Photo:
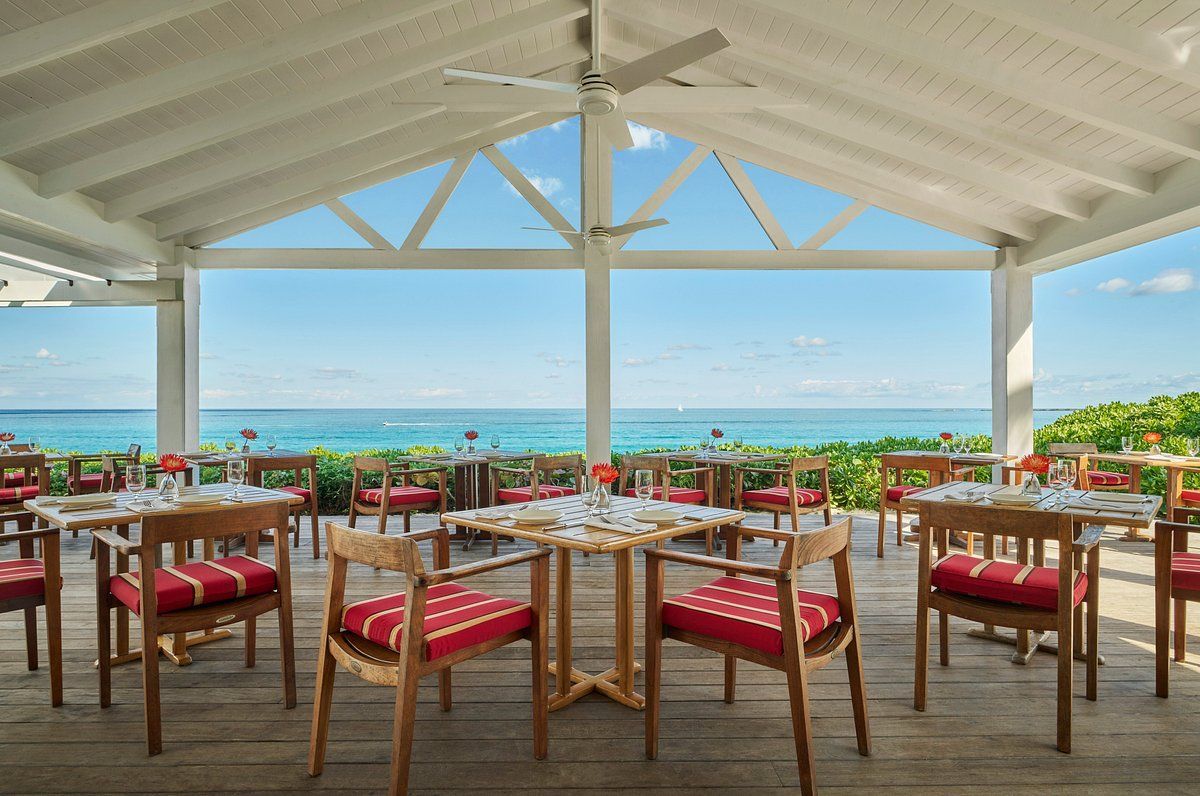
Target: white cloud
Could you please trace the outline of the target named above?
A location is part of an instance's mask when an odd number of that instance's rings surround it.
[[[740,356],[741,359],[748,360],[754,360],[759,361],[773,359],[778,357],[778,355],[771,353],[749,352],[743,352]]]
[[[630,357],[622,360],[622,365],[628,367],[638,367],[650,365],[652,361],[639,357]]]
[[[710,347],[705,345],[693,342],[685,342],[672,344],[667,347],[669,351],[703,350],[710,350]]]
[[[738,372],[744,370],[743,368],[734,367],[724,362],[718,362],[711,367],[711,370],[715,372]]]
[[[639,124],[635,122],[627,122],[634,144],[632,150],[645,150],[650,149],[665,150],[669,145],[669,140],[665,134],[657,130]]]
[[[60,359],[58,355],[50,352],[47,348],[43,347],[36,352],[35,357],[38,359],[55,360]]]
[[[357,379],[361,374],[357,370],[348,368],[326,367],[320,367],[315,370],[314,374],[316,378],[328,380],[351,379]]]
[[[1193,269],[1187,268],[1173,268],[1160,271],[1157,275],[1150,279],[1142,282],[1130,291],[1130,295],[1151,295],[1177,293],[1200,290],[1200,280]]]
[[[207,398],[222,399],[243,396],[247,394],[245,390],[233,390],[217,388],[212,388],[203,390],[203,395]]]
[[[801,335],[794,338],[790,341],[790,345],[797,348],[822,348],[830,345],[829,341],[822,337],[810,337]]]
[[[545,176],[534,173],[525,175],[531,184],[544,196],[548,198],[559,192],[564,188],[564,184],[562,180],[553,176]],[[503,184],[513,196],[520,197],[520,193],[506,179]]]
[[[547,363],[559,368],[565,368],[572,365],[577,364],[579,360],[573,359],[569,359],[560,355],[541,352],[536,355],[541,358]]]
[[[441,387],[431,388],[427,387],[409,391],[404,393],[412,397],[426,399],[457,397],[464,395],[463,389]]]
[[[1076,297],[1082,295],[1083,291],[1078,287],[1074,287],[1064,291],[1064,295],[1070,297]]]
[[[928,397],[941,393],[961,394],[966,390],[964,385],[928,381],[920,382],[904,382],[894,378],[879,379],[807,379],[789,386],[790,392],[800,395],[832,398],[837,397],[873,398],[906,397]]]
[[[681,358],[678,354],[669,351],[661,353],[656,358],[661,361],[673,360],[677,360]]]
[[[551,398],[551,393],[543,391],[534,391],[526,393],[527,398],[537,400],[543,400]]]
[[[1120,277],[1116,277],[1102,282],[1096,286],[1096,290],[1101,292],[1114,293],[1121,292],[1133,286],[1130,281]]]
[[[209,352],[201,352],[200,357],[201,360],[215,360],[219,358],[217,354]]]

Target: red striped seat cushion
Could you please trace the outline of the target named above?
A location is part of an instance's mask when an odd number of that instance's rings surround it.
[[[311,502],[311,491],[305,487],[287,486],[278,487],[278,490],[290,493],[301,497],[307,502]]]
[[[85,473],[80,475],[79,482],[84,489],[93,489],[98,490],[101,488],[103,480],[103,473]],[[75,483],[75,476],[68,476],[67,481],[68,487],[73,487]]]
[[[904,497],[909,494],[923,490],[925,487],[901,484],[894,486],[888,488],[886,494],[888,501],[895,502],[899,501]]]
[[[783,643],[776,586],[769,581],[724,576],[684,594],[663,600],[662,619],[664,625],[743,645],[774,655],[783,654]],[[836,598],[826,594],[798,591],[800,621],[803,641],[808,641],[840,618],[840,607]]]
[[[10,488],[17,487],[25,485],[25,474],[22,470],[15,472],[8,472],[4,474],[3,482],[0,486]],[[38,480],[36,474],[31,479],[31,485],[37,485]]]
[[[44,592],[45,575],[43,562],[39,559],[17,559],[13,560],[0,561],[0,600],[6,600],[40,594]]]
[[[1130,477],[1128,474],[1103,471],[1096,471],[1088,470],[1087,475],[1089,485],[1094,487],[1099,486],[1128,486],[1130,483]]]
[[[1171,569],[1171,584],[1173,588],[1189,590],[1200,590],[1200,553],[1174,552],[1172,556]]]
[[[741,493],[744,501],[778,504],[784,506],[789,506],[789,492],[787,487],[782,486],[756,490],[748,490]],[[797,506],[803,506],[819,504],[825,501],[824,495],[820,490],[801,488],[796,488]]]
[[[498,499],[503,503],[512,503],[527,502],[532,500],[532,487],[527,485],[516,487],[499,489],[497,493]],[[575,493],[570,487],[547,484],[539,484],[538,492],[540,500],[567,496]]]
[[[241,555],[155,569],[155,587],[158,613],[163,614],[187,608],[218,603],[244,597],[270,593],[276,589],[276,574],[274,568],[250,556]],[[135,573],[124,573],[112,577],[109,583],[110,593],[135,613],[140,614],[139,574]]]
[[[1182,489],[1180,495],[1180,499],[1183,504],[1200,504],[1200,490]]]
[[[436,503],[440,501],[440,493],[436,490],[413,486],[392,486],[389,495],[389,506],[430,503]],[[382,488],[360,490],[358,494],[358,502],[376,505],[382,505]]]
[[[962,553],[951,553],[937,561],[933,566],[931,584],[941,591],[1008,603],[1052,610],[1058,607],[1058,567],[1041,567],[996,560],[991,561]],[[1084,598],[1087,586],[1086,574],[1080,571],[1076,578],[1073,594],[1073,606]]]
[[[698,504],[707,502],[707,492],[701,489],[681,487],[671,487],[668,502],[686,504]],[[663,500],[661,487],[655,486],[652,495],[652,500]],[[636,497],[636,490],[631,488],[626,490],[626,495],[630,497]]]
[[[24,500],[39,496],[39,487],[36,485],[29,486],[21,486],[0,488],[0,504],[10,504],[23,502]]]
[[[532,621],[532,613],[530,604],[493,596],[450,582],[429,587],[424,628],[425,656],[431,661],[465,648],[529,627]],[[398,652],[403,630],[405,593],[394,594],[347,604],[342,610],[342,627],[347,631]]]

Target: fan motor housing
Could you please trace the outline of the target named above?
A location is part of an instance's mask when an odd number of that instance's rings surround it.
[[[584,236],[587,244],[595,246],[603,251],[608,248],[613,238],[606,227],[598,225],[592,227],[587,230]]]
[[[589,72],[583,76],[577,92],[577,108],[583,114],[593,116],[601,116],[610,113],[616,109],[619,99],[619,94],[615,88],[605,80],[599,72]]]

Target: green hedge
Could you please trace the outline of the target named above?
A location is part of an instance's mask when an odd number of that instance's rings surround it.
[[[1162,450],[1186,454],[1185,437],[1200,437],[1200,391],[1172,397],[1159,396],[1142,403],[1111,403],[1087,407],[1070,413],[1035,432],[1035,449],[1044,453],[1050,442],[1095,442],[1102,451],[1119,451],[1121,436],[1133,435],[1139,439],[1144,432],[1157,431],[1163,434]],[[811,446],[776,447],[744,446],[744,450],[786,454],[790,456],[826,455],[830,457],[830,483],[833,501],[838,508],[872,510],[878,505],[879,477],[877,454],[894,450],[937,449],[940,440],[911,437],[889,437],[854,443],[840,441]],[[353,453],[339,453],[320,447],[309,450],[318,456],[318,498],[323,513],[346,513],[349,507]],[[415,446],[408,449],[371,449],[361,454],[393,459],[401,456],[444,451],[440,447]],[[1146,468],[1143,472],[1143,492],[1161,494],[1165,491],[1165,476],[1162,468]],[[990,436],[979,435],[969,438],[972,451],[990,450]],[[751,488],[769,486],[767,475],[747,474],[746,485]],[[65,474],[60,467],[53,477],[53,490],[58,493],[65,492]],[[212,483],[223,477],[218,468],[205,468],[203,482]],[[275,486],[291,482],[281,474],[268,474],[266,486]],[[979,477],[987,479],[987,468],[980,468]],[[428,484],[435,480],[427,476],[418,478]],[[620,455],[614,453],[613,462],[619,464]],[[664,451],[661,447],[640,452]],[[98,463],[89,469],[99,471]],[[378,485],[378,478],[367,486]]]

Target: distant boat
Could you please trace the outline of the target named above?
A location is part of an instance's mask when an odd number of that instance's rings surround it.
[[[398,426],[403,425],[400,423],[384,421],[382,426]]]
[[[678,412],[682,412],[685,410],[684,409],[681,403],[677,406],[677,410]]]

